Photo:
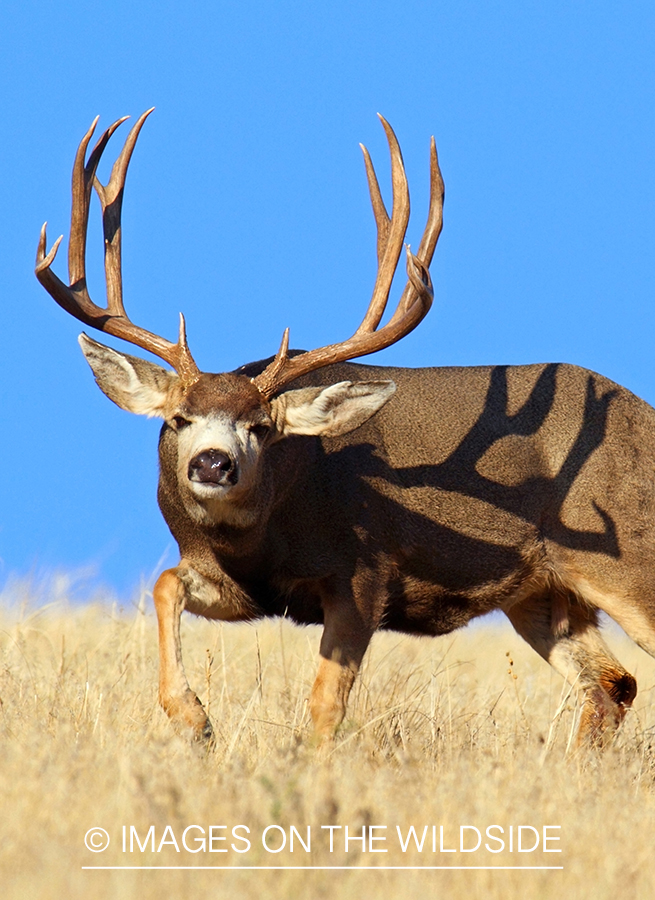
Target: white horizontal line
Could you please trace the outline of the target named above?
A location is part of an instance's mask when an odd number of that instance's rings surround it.
[[[265,866],[198,866],[83,866],[82,870],[233,870],[237,871],[250,870],[369,870],[375,871],[392,870],[494,870],[563,870],[564,866],[407,866]]]

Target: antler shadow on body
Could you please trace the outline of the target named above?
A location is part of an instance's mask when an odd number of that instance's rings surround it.
[[[562,507],[580,471],[605,438],[609,406],[616,391],[611,388],[600,396],[596,396],[597,384],[593,374],[588,374],[583,416],[576,438],[555,474],[540,474],[538,465],[526,468],[524,459],[517,460],[515,454],[505,448],[499,449],[493,461],[489,460],[483,469],[496,477],[481,474],[478,466],[499,441],[510,438],[528,438],[537,435],[551,412],[555,399],[558,364],[549,364],[544,367],[524,404],[513,415],[507,412],[508,403],[507,366],[493,367],[482,413],[454,451],[442,463],[398,471],[397,476],[406,486],[431,486],[477,499],[531,522],[538,522],[543,536],[572,549],[619,555],[615,523],[599,504],[603,496],[587,498],[597,512],[602,530],[577,530],[566,525],[561,518]],[[523,480],[517,483],[502,483],[503,476],[514,480],[515,474]]]

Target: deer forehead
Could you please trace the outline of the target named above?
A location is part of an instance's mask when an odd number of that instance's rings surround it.
[[[270,415],[271,409],[269,402],[252,383],[248,377],[241,375],[204,373],[185,393],[179,408],[180,413],[194,419],[253,422]]]

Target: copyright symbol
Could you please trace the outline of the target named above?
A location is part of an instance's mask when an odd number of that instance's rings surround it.
[[[108,848],[110,841],[110,837],[106,830],[99,827],[95,827],[88,830],[84,838],[84,842],[87,849],[92,852],[102,852]]]

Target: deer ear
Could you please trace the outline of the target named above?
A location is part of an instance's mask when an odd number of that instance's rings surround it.
[[[86,334],[82,333],[78,339],[83,352],[94,374],[96,382],[105,395],[124,410],[148,416],[165,418],[165,411],[170,402],[171,394],[180,382],[177,375],[157,365],[139,358],[118,352],[89,338]]]
[[[360,426],[379,410],[391,397],[396,389],[395,382],[389,381],[352,383],[345,381],[326,387],[314,387],[287,391],[272,401],[272,414],[281,435],[313,435],[336,436],[345,434]]]

